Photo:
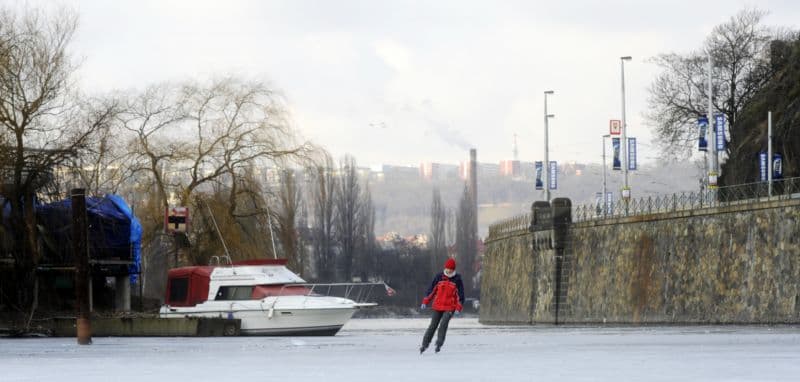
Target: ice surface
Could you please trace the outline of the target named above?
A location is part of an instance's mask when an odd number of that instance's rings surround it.
[[[472,318],[453,318],[442,353],[436,354],[430,348],[424,355],[418,355],[418,347],[428,319],[354,319],[335,337],[148,338],[95,338],[92,346],[78,346],[74,338],[0,339],[0,381],[147,381],[162,380],[187,381],[455,381],[720,381],[800,381],[800,330],[795,327],[668,327],[603,328],[536,326],[532,327],[484,326]]]

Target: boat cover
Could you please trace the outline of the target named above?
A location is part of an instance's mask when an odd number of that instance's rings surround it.
[[[124,199],[117,195],[107,195],[103,197],[87,197],[86,201],[90,259],[95,260],[115,260],[132,263],[126,268],[122,268],[120,272],[131,274],[131,283],[135,283],[140,269],[141,259],[142,226]],[[43,264],[61,265],[75,263],[72,256],[71,199],[46,204],[39,204],[35,206],[37,222],[41,229],[41,238],[43,242]],[[3,203],[3,223],[9,228],[10,209],[7,203]]]

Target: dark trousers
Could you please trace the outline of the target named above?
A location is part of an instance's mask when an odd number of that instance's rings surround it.
[[[449,311],[439,311],[433,310],[430,323],[424,335],[422,346],[427,348],[431,341],[438,326],[438,334],[436,342],[437,347],[441,347],[444,343],[450,319],[452,318],[453,312]]]

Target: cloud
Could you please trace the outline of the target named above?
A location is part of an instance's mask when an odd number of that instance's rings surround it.
[[[410,53],[403,45],[391,40],[381,40],[374,43],[374,49],[377,56],[389,67],[396,71],[401,72],[408,70],[411,66],[410,61]]]
[[[305,36],[303,43],[305,52],[311,59],[320,64],[335,65],[341,66],[350,64],[357,60],[358,56],[358,52],[355,46],[354,39],[351,34],[344,32],[333,32],[327,31],[323,33],[315,33]]]

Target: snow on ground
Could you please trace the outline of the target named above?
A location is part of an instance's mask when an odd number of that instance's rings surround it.
[[[798,381],[800,377],[800,332],[797,327],[627,327],[623,328],[530,326],[521,327],[480,325],[475,318],[453,318],[442,353],[434,354],[431,347],[424,355],[418,355],[418,347],[428,319],[353,319],[334,337],[147,338],[95,338],[92,346],[78,346],[74,338],[23,339],[0,339],[0,381],[143,381],[162,380],[191,381],[461,381],[657,381]]]

